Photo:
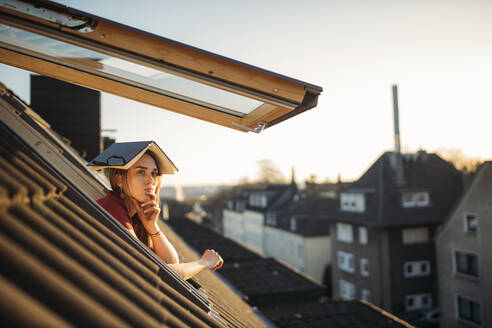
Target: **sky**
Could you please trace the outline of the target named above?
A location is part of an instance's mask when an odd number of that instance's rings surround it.
[[[290,77],[323,87],[317,107],[263,131],[259,134],[244,133],[108,94],[102,94],[102,129],[117,129],[106,133],[118,141],[155,140],[180,169],[176,176],[165,176],[167,185],[233,184],[245,176],[251,180],[258,176],[258,160],[271,159],[288,179],[294,167],[299,183],[314,174],[321,180],[328,178],[334,181],[339,173],[344,181],[356,179],[384,152],[394,148],[393,110],[391,86],[396,83],[399,89],[400,125],[401,144],[404,151],[447,149],[461,149],[466,156],[492,160],[492,1],[424,0],[384,0],[264,1],[257,0],[243,1],[218,0],[202,1],[150,1],[118,0],[92,1],[60,0],[56,2]],[[30,101],[28,72],[0,64],[0,80],[26,101]]]

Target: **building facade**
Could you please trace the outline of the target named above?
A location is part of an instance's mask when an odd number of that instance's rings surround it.
[[[429,154],[422,151],[415,154],[384,153],[361,177],[342,193],[337,207],[329,210],[328,215],[331,221],[332,249],[333,264],[332,279],[334,297],[345,299],[363,299],[394,313],[413,313],[434,307],[438,305],[435,259],[435,251],[433,240],[437,227],[447,215],[462,190],[461,174],[449,163],[434,154]]]
[[[492,231],[492,162],[485,162],[479,169],[473,181],[438,234],[436,240],[441,318],[441,327],[492,327],[492,314],[486,310],[492,305],[492,283],[489,278],[492,274],[492,242],[490,238]]]
[[[296,196],[293,201],[282,210],[275,213],[268,213],[265,223],[263,244],[265,256],[275,257],[304,273],[308,275],[319,283],[328,284],[324,280],[325,274],[331,264],[331,240],[329,227],[330,223],[327,219],[321,217],[322,210],[331,200],[312,198],[300,200]],[[326,287],[331,287],[331,280],[329,286]]]
[[[223,211],[223,215],[224,235],[261,254],[264,255],[264,245],[263,247],[265,217],[271,215],[290,202],[297,191],[297,187],[295,183],[290,184],[270,185],[263,188],[247,189],[243,190],[239,196],[233,197],[228,200],[227,207]]]

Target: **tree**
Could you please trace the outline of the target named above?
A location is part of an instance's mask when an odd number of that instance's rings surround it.
[[[309,178],[305,180],[305,190],[317,196],[319,195],[319,188],[317,180],[318,180],[318,176],[315,174],[310,174]]]
[[[484,162],[480,158],[474,157],[469,157],[464,154],[461,149],[453,148],[441,148],[437,150],[436,149],[436,153],[444,159],[450,162],[459,170],[466,173],[474,173],[477,169],[479,165]]]
[[[286,179],[282,173],[271,159],[262,159],[257,162],[259,166],[259,170],[258,181],[266,184],[277,183],[286,183]]]

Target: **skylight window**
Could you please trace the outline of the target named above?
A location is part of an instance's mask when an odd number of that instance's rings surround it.
[[[229,92],[145,66],[90,50],[74,45],[5,25],[0,24],[0,40],[3,46],[11,50],[20,52],[24,54],[28,54],[66,66],[129,84],[168,96],[234,115],[239,117],[243,117],[262,105],[262,102]]]
[[[133,28],[50,2],[34,6],[30,1],[6,1],[0,3],[0,62],[26,70],[97,90],[110,93],[244,132],[259,132],[316,106],[321,87],[290,78]]]

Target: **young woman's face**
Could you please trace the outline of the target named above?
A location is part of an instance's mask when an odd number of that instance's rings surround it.
[[[148,200],[147,192],[156,193],[156,189],[158,184],[159,175],[158,170],[156,163],[153,158],[149,154],[145,154],[131,167],[129,169],[127,175],[127,179],[130,195],[138,201],[141,202]]]

